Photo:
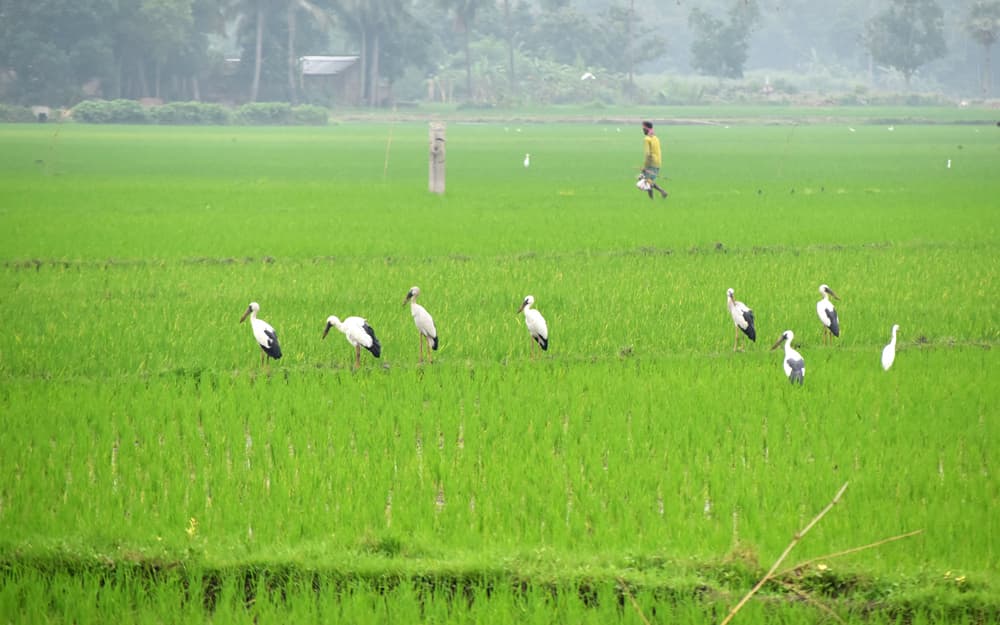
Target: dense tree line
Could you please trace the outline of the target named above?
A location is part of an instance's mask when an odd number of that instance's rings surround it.
[[[936,62],[942,79],[973,75],[985,94],[990,93],[993,47],[1000,33],[1000,0],[844,0],[832,4],[807,0],[705,0],[698,3],[667,0],[347,0],[0,0],[0,101],[68,105],[89,97],[243,102],[284,101],[296,104],[305,98],[298,77],[298,58],[308,54],[358,54],[360,98],[368,105],[381,105],[396,99],[395,87],[405,80],[410,98],[418,81],[425,86],[417,97],[481,103],[584,101],[636,95],[636,73],[695,73],[737,79],[752,67],[808,72],[820,66],[846,72],[896,71],[908,81]],[[239,57],[239,64],[226,64],[226,57]]]

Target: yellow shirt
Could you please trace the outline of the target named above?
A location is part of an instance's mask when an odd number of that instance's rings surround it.
[[[661,168],[661,149],[658,137],[654,135],[646,135],[644,145],[644,163],[643,167],[650,167]]]

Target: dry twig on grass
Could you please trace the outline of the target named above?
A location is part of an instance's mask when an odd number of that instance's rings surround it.
[[[775,577],[784,576],[793,572],[798,571],[812,563],[823,560],[829,560],[880,546],[884,544],[911,537],[923,533],[925,529],[920,529],[883,539],[866,545],[857,547],[834,553],[809,559],[787,568],[775,574]]]
[[[832,501],[814,518],[801,530],[795,535],[790,543],[764,576],[740,601],[730,612],[720,625],[727,625],[735,615],[760,589],[774,574],[778,568],[791,551],[798,543],[812,528],[815,524],[819,522],[832,507],[837,504],[840,498],[848,486],[848,482],[845,483],[836,494]]]

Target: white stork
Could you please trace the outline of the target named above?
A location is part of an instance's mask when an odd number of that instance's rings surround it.
[[[324,340],[332,326],[343,333],[348,341],[355,349],[355,368],[360,367],[360,351],[362,347],[370,351],[376,359],[381,355],[381,346],[373,330],[364,318],[353,316],[348,317],[342,321],[336,316],[329,316],[322,336]]]
[[[897,333],[899,329],[899,324],[893,324],[891,332],[891,342],[885,346],[882,352],[881,359],[881,363],[884,370],[888,371],[894,361],[896,353]]]
[[[412,317],[420,336],[419,351],[420,349],[420,362],[423,361],[424,340],[428,347],[428,359],[432,362],[431,350],[438,350],[438,337],[433,319],[424,307],[418,304],[416,300],[420,293],[419,287],[413,286],[408,292],[404,301],[404,307],[409,301]]]
[[[786,330],[772,347],[772,351],[778,348],[784,340],[784,348],[783,369],[785,374],[793,385],[795,383],[803,384],[804,380],[805,370],[804,360],[801,354],[790,346],[794,336],[792,330]]]
[[[263,365],[267,357],[275,359],[280,359],[282,354],[276,333],[273,327],[265,321],[257,318],[257,314],[260,309],[258,302],[251,302],[240,319],[240,324],[249,316],[250,316],[253,335],[262,350],[261,363]]]
[[[527,168],[530,166],[530,153],[528,153],[527,155],[526,153],[523,163],[524,167]]]
[[[532,338],[540,347],[544,352],[548,347],[548,331],[546,321],[539,311],[530,308],[536,302],[533,296],[529,295],[524,298],[523,302],[517,311],[520,314],[523,310],[526,326]],[[532,358],[535,354],[532,350]]]
[[[829,298],[831,296],[838,300],[840,299],[825,283],[819,286],[819,291],[823,296],[821,300],[817,302],[816,307],[817,314],[824,327],[823,336],[823,342],[826,343],[830,338],[830,334],[834,337],[839,337],[840,329],[837,313],[832,303]]]
[[[741,330],[750,340],[755,342],[756,334],[753,311],[742,302],[734,299],[734,290],[730,287],[727,291],[727,305],[736,329],[734,341],[734,351],[737,351],[739,336]]]

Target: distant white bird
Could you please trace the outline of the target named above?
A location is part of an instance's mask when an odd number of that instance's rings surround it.
[[[885,346],[882,352],[881,359],[881,363],[884,370],[888,371],[894,361],[896,353],[897,333],[899,329],[899,324],[893,324],[891,332],[891,342]]]
[[[596,79],[596,76],[592,73],[588,71],[581,76],[581,80],[583,81]]]
[[[275,359],[280,359],[282,354],[276,333],[273,327],[265,321],[257,318],[257,314],[260,309],[258,302],[251,302],[239,321],[242,323],[249,315],[251,319],[251,325],[254,337],[262,350],[261,363],[263,365],[267,357]]]
[[[420,336],[419,351],[420,349],[420,362],[423,362],[423,357],[424,341],[426,340],[428,347],[428,359],[432,362],[431,350],[438,350],[438,335],[432,318],[425,308],[416,302],[416,298],[420,295],[420,288],[414,285],[408,292],[404,301],[404,306],[409,302],[413,320],[419,332]]]
[[[784,342],[784,356],[782,364],[784,372],[786,376],[792,384],[796,383],[803,384],[804,380],[805,370],[804,360],[801,354],[790,346],[794,336],[792,330],[786,330],[772,347],[772,351]]]
[[[379,358],[381,353],[381,346],[373,330],[364,318],[355,316],[348,317],[342,321],[336,316],[329,316],[322,336],[324,340],[332,326],[344,334],[348,342],[355,347],[355,368],[360,367],[360,351],[362,347],[370,351],[374,357]]]
[[[527,168],[530,166],[530,153],[526,154],[523,163],[524,167]]]
[[[852,127],[848,127],[849,131],[853,133],[854,132],[856,132],[856,130]]]
[[[546,321],[540,312],[531,308],[535,301],[534,296],[528,295],[524,299],[517,313],[523,312],[526,325],[529,332],[533,340],[536,341],[543,351],[547,350],[548,346],[548,331]],[[534,358],[534,351],[532,355]]]
[[[840,329],[837,312],[829,298],[831,296],[838,300],[840,299],[825,283],[819,286],[819,291],[823,296],[821,300],[817,302],[816,307],[817,314],[824,327],[823,334],[823,342],[826,343],[830,338],[830,333],[834,337],[839,337]]]
[[[735,326],[734,351],[737,351],[739,337],[740,331],[746,334],[749,339],[755,342],[756,334],[753,311],[742,302],[734,299],[734,291],[731,287],[727,291],[727,305]]]

